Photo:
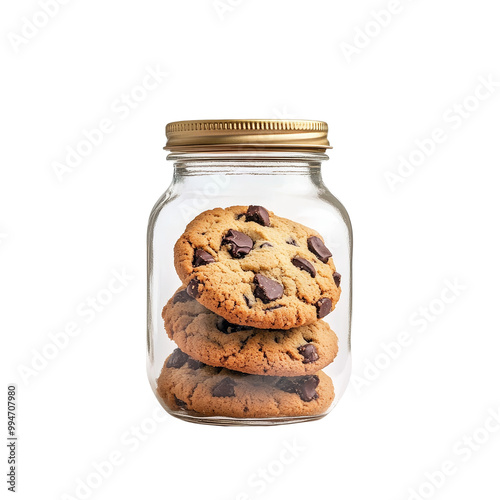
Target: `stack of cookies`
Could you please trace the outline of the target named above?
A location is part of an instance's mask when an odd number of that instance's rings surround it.
[[[196,415],[241,418],[297,417],[323,414],[335,398],[332,380],[321,370],[334,361],[338,351],[338,338],[322,318],[333,310],[340,296],[340,275],[336,271],[330,253],[319,234],[303,225],[277,216],[260,206],[235,206],[206,211],[190,222],[174,248],[175,268],[183,284],[163,308],[162,314],[167,334],[179,346],[167,359],[158,380],[158,393],[173,411],[185,410]]]

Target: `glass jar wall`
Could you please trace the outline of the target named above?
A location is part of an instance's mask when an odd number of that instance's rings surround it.
[[[168,148],[173,150],[168,159],[173,162],[173,181],[152,210],[148,230],[148,376],[154,392],[166,411],[183,420],[222,425],[264,425],[305,421],[323,417],[335,406],[347,387],[351,367],[350,346],[352,231],[346,210],[323,183],[321,169],[326,156],[326,125],[321,122],[290,122],[275,120],[258,122],[267,126],[267,130],[252,129],[251,137],[237,128],[228,131],[228,124],[244,121],[215,122],[214,129],[203,132],[204,122],[180,122],[167,126]],[[287,129],[286,123],[296,124]]]

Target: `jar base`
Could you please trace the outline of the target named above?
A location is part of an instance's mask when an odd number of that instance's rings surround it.
[[[327,412],[317,415],[299,416],[295,417],[259,418],[236,418],[216,416],[207,416],[197,415],[192,412],[180,411],[173,411],[169,409],[168,413],[174,417],[191,423],[195,423],[204,425],[227,426],[268,426],[285,425],[320,420],[329,413]]]

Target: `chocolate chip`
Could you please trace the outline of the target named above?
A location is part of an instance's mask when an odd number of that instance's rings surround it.
[[[331,312],[332,308],[332,301],[328,298],[321,298],[316,304],[317,311],[317,315],[318,319],[325,317],[325,316]]]
[[[237,332],[242,331],[249,330],[253,329],[253,327],[241,325],[232,324],[228,322],[228,321],[221,317],[218,317],[216,325],[218,330],[225,334],[228,334]]]
[[[205,365],[205,364],[199,361],[192,358],[190,358],[187,360],[187,364],[190,369],[197,370],[204,367]]]
[[[314,362],[318,360],[319,358],[316,348],[313,344],[306,344],[304,345],[299,347],[298,350],[299,354],[301,354],[304,358],[303,363],[306,364]]]
[[[227,377],[213,387],[212,392],[213,397],[235,397],[234,386],[237,384],[233,380]]]
[[[246,305],[250,308],[252,308],[254,303],[253,299],[252,299],[245,295],[243,295],[244,301],[245,299]]]
[[[284,290],[283,286],[279,283],[260,274],[256,274],[254,278],[254,283],[257,285],[254,292],[255,297],[260,298],[264,303],[268,303],[272,301],[276,300],[282,297]]]
[[[341,278],[341,274],[340,274],[337,272],[336,271],[333,275],[333,278],[336,285],[338,287],[340,286]]]
[[[204,265],[215,262],[215,261],[214,257],[204,250],[202,249],[196,249],[194,254],[193,267],[197,267],[203,265]]]
[[[326,263],[332,255],[331,253],[320,238],[316,236],[313,236],[307,239],[309,250],[317,256],[320,261]]]
[[[286,243],[297,247],[299,246],[298,242],[293,238],[290,237],[287,241],[286,239]]]
[[[187,290],[181,290],[175,294],[173,300],[173,304],[175,304],[179,302],[184,303],[189,301],[193,299],[188,295]]]
[[[246,221],[253,221],[263,226],[270,226],[270,220],[268,211],[264,207],[251,205],[248,209],[246,215]]]
[[[307,272],[314,278],[316,275],[316,271],[314,267],[310,262],[303,258],[299,257],[294,257],[292,260],[292,264],[298,268]]]
[[[174,395],[175,400],[175,404],[179,407],[185,409],[187,407],[187,403],[179,399],[175,396]]]
[[[229,244],[229,252],[233,258],[242,258],[249,253],[253,246],[253,242],[251,238],[245,234],[236,230],[230,229],[222,241],[222,245]]]
[[[315,390],[319,384],[319,380],[318,376],[315,375],[303,377],[303,379],[297,388],[297,392],[303,401],[308,402],[318,398],[318,395]]]
[[[188,355],[183,352],[178,348],[176,348],[168,359],[167,364],[166,363],[167,368],[180,368],[185,364],[188,359]]]
[[[293,393],[298,394],[303,401],[308,402],[318,398],[318,395],[315,390],[319,383],[319,378],[316,375],[308,376],[289,378],[284,377],[279,380],[276,387],[288,393]]]
[[[200,284],[198,280],[195,278],[188,283],[186,290],[186,293],[191,297],[195,299],[199,296],[199,290],[198,285]]]
[[[260,247],[260,248],[269,247],[273,247],[273,245],[272,244],[268,242],[265,242],[261,244]]]

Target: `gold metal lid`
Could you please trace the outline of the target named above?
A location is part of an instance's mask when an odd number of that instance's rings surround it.
[[[167,124],[166,129],[167,143],[164,149],[174,152],[197,152],[255,150],[296,151],[306,151],[323,152],[331,148],[327,137],[328,129],[327,123],[321,121],[303,120],[259,119],[236,119],[232,120],[202,120],[180,121]]]

